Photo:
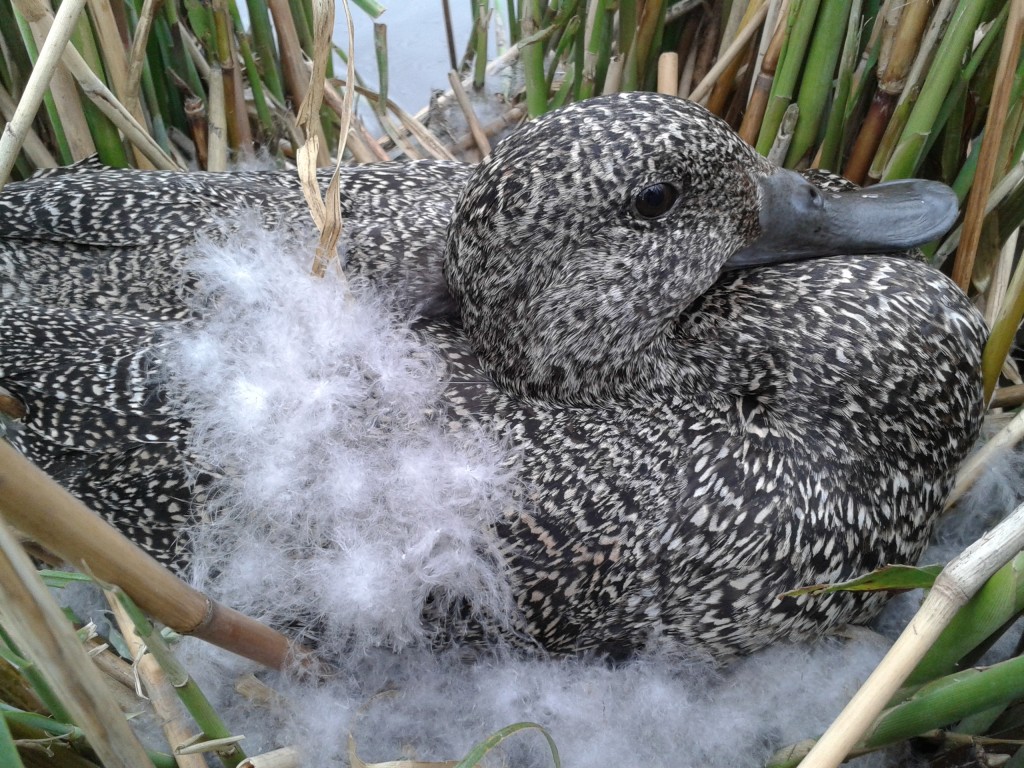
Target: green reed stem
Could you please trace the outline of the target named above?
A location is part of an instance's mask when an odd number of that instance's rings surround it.
[[[488,37],[490,13],[488,9],[488,0],[474,0],[475,16],[475,43],[474,76],[473,84],[475,89],[479,90],[484,87],[486,69],[488,58]]]
[[[11,768],[24,768],[15,742],[5,718],[0,717],[0,765]]]
[[[525,79],[527,110],[530,117],[536,117],[546,112],[548,108],[548,95],[546,78],[544,69],[545,45],[540,35],[539,20],[541,16],[538,0],[523,0],[520,25],[523,38],[520,43],[522,47],[521,56]],[[527,43],[527,38],[534,38]]]
[[[851,90],[853,74],[859,50],[859,38],[862,21],[862,0],[854,0],[849,14],[846,34],[836,80],[836,90],[828,116],[820,153],[819,167],[836,170],[841,169],[845,119]]]
[[[852,0],[830,0],[821,8],[807,54],[803,77],[797,99],[799,115],[785,163],[786,167],[793,167],[812,147],[817,140],[822,118],[832,85],[836,66],[850,22]]]
[[[928,138],[935,127],[939,112],[961,68],[961,63],[971,43],[986,3],[975,0],[961,0],[943,36],[916,103],[907,119],[906,125],[882,174],[882,180],[908,178],[915,173],[923,157]]]
[[[991,577],[982,589],[959,611],[926,655],[907,679],[905,686],[912,687],[951,673],[961,659],[973,649],[978,646],[1024,608],[1024,554],[1021,554]]]
[[[792,101],[797,80],[803,65],[820,0],[793,0],[787,21],[787,33],[770,93],[768,104],[756,145],[757,151],[766,156],[771,149],[786,111]]]
[[[176,658],[159,632],[128,596],[118,588],[112,588],[111,591],[130,617],[139,637],[156,660],[172,685],[176,693],[207,739],[230,738],[232,734],[197,684]],[[247,758],[241,748],[236,744],[230,752],[217,752],[218,757],[227,768],[234,768]]]
[[[69,722],[73,719],[70,714],[44,677],[35,663],[23,656],[6,631],[0,626],[0,657],[18,671],[30,685],[42,703],[56,719]]]
[[[129,165],[128,155],[122,142],[119,131],[90,99],[82,99],[83,112],[99,157],[104,164],[113,167],[123,168]],[[95,73],[106,82],[103,64],[87,17],[83,15],[79,19],[71,38],[72,42]]]
[[[49,88],[43,96],[43,103],[53,135],[61,165],[71,164],[74,159],[67,136],[57,110],[55,101]],[[29,60],[34,66],[39,54],[34,38],[28,24],[23,17],[17,10],[12,8],[13,15],[20,33],[21,40]],[[27,78],[28,72],[24,76]]]
[[[981,670],[973,669],[951,675],[936,682],[910,700],[894,707],[881,715],[876,727],[860,746],[870,749],[898,742],[931,730],[944,727],[976,712],[1007,703],[1024,696],[1024,657],[1018,657]]]
[[[285,97],[280,70],[281,66],[267,4],[261,0],[246,0],[254,48],[261,74],[261,80],[265,83],[267,88],[279,102],[284,103]],[[241,29],[240,17],[236,22],[237,28]]]
[[[274,132],[274,123],[265,92],[265,88],[270,88],[269,84],[264,81],[255,60],[248,36],[244,34],[243,26],[237,4],[232,0],[229,5],[233,25],[248,83],[251,90],[253,105],[255,109],[258,123],[264,135],[272,136]],[[270,70],[277,76],[277,72],[271,66]],[[280,79],[276,82],[280,88]]]
[[[608,10],[608,0],[591,0],[585,12],[586,23],[581,77],[578,82],[578,99],[588,99],[596,94],[606,71],[611,52],[609,31],[610,27],[611,15]]]

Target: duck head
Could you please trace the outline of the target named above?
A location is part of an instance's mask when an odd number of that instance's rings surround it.
[[[521,396],[568,402],[602,401],[631,388],[649,357],[664,356],[674,321],[726,271],[836,254],[894,251],[927,242],[945,232],[956,218],[957,199],[946,186],[933,182],[909,181],[838,193],[821,191],[798,174],[774,166],[739,138],[724,122],[692,102],[651,93],[626,93],[585,101],[539,118],[504,140],[475,170],[457,202],[446,243],[444,275],[472,344],[499,385]]]

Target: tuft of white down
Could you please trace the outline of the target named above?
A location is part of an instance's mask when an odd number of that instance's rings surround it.
[[[189,267],[200,283],[194,298],[197,319],[168,339],[166,361],[171,397],[194,425],[190,450],[219,475],[191,535],[195,585],[243,612],[279,626],[307,625],[330,656],[358,646],[399,648],[426,638],[421,616],[427,596],[442,605],[464,601],[481,614],[499,619],[510,612],[510,591],[491,525],[510,503],[498,447],[470,431],[455,437],[445,434],[436,413],[445,368],[367,284],[353,284],[350,298],[337,271],[320,280],[309,274],[315,243],[286,230],[265,230],[256,212],[248,211],[199,243]]]

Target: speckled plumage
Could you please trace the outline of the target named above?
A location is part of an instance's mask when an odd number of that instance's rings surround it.
[[[777,599],[780,593],[804,584],[847,578],[888,562],[913,561],[920,554],[959,463],[976,439],[982,413],[978,369],[985,327],[964,296],[942,275],[912,259],[887,256],[843,256],[723,273],[729,256],[760,236],[758,180],[776,171],[713,117],[685,101],[632,93],[574,106],[531,124],[506,141],[479,167],[429,162],[346,169],[343,185],[347,268],[394,287],[403,306],[422,308],[415,327],[443,356],[451,377],[445,396],[450,423],[481,422],[509,443],[509,463],[523,480],[522,505],[498,526],[526,632],[552,652],[626,654],[652,642],[673,641],[718,655],[749,651],[782,636],[811,633],[872,615],[881,599],[856,595]],[[305,222],[308,215],[291,175],[278,173],[174,176],[84,168],[10,186],[0,196],[1,384],[29,408],[15,443],[106,516],[166,559],[178,556],[168,538],[188,509],[186,424],[169,411],[159,391],[159,328],[184,317],[184,255],[198,228],[241,203],[259,206],[273,223]],[[640,217],[632,201],[642,187],[667,179],[681,189],[679,200],[665,216]]]

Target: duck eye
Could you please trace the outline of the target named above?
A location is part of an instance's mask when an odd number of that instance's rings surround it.
[[[636,213],[643,218],[650,219],[658,218],[670,210],[678,197],[678,190],[671,184],[660,182],[645,187],[636,193],[633,202],[633,207]]]

